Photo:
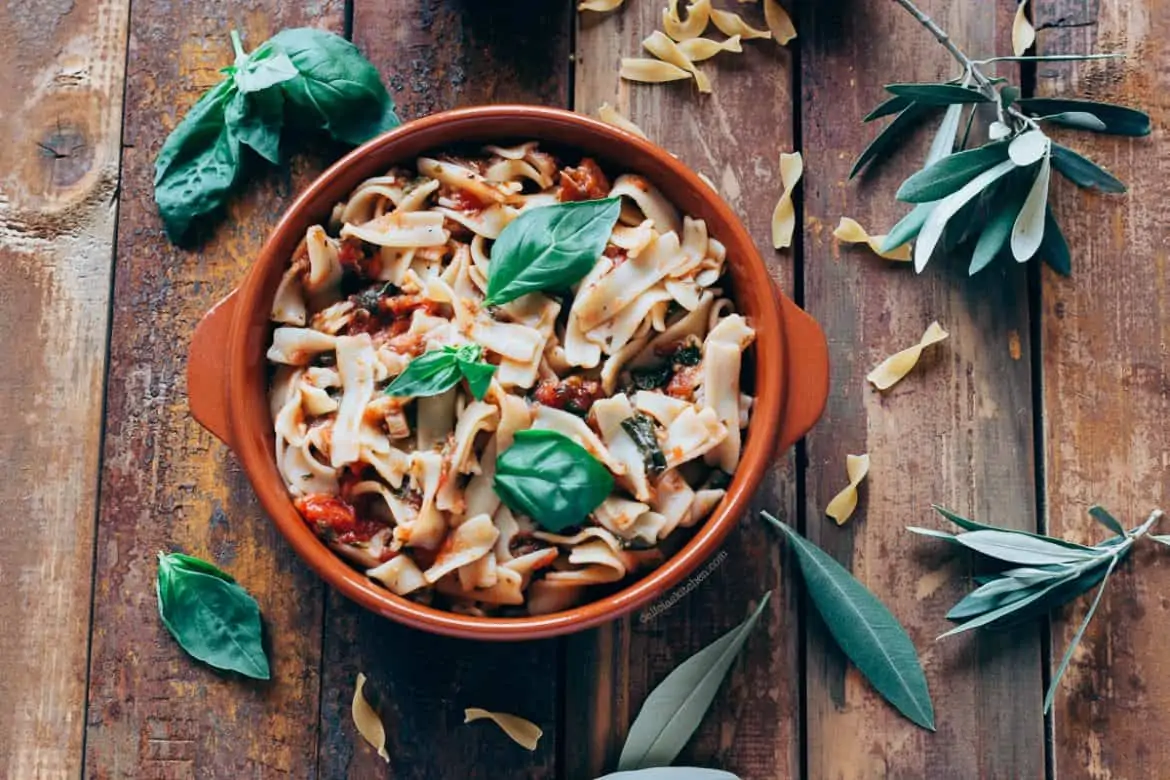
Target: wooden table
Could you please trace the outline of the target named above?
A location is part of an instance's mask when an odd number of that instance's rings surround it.
[[[577,16],[564,0],[72,0],[0,9],[4,78],[0,83],[0,406],[8,414],[0,438],[8,478],[0,483],[0,777],[172,778],[199,777],[591,778],[611,767],[646,691],[687,656],[736,623],[767,588],[778,594],[684,757],[684,762],[721,767],[748,778],[1170,777],[1170,658],[1166,638],[1170,563],[1145,544],[1121,570],[1071,666],[1049,719],[1040,713],[1044,682],[1086,606],[1079,602],[1047,624],[935,643],[946,610],[969,585],[969,559],[903,532],[904,524],[929,524],[932,501],[984,520],[1089,540],[1100,535],[1084,510],[1096,500],[1133,524],[1167,497],[1170,311],[1165,194],[1169,3],[1164,0],[1035,0],[1039,51],[1125,50],[1128,61],[1024,67],[1022,85],[1037,94],[1078,94],[1146,107],[1156,126],[1150,139],[1077,136],[1077,144],[1131,185],[1128,197],[1098,196],[1057,184],[1058,212],[1074,251],[1072,280],[1036,267],[996,267],[972,280],[939,262],[921,276],[835,242],[830,231],[843,214],[881,230],[901,213],[891,193],[920,160],[925,140],[858,184],[845,181],[852,159],[873,131],[858,123],[887,82],[942,78],[954,69],[941,48],[890,0],[791,0],[800,37],[789,49],[758,41],[709,68],[716,92],[702,100],[687,87],[619,84],[616,63],[659,23],[661,0],[630,0],[618,14]],[[253,46],[280,28],[300,24],[347,32],[384,74],[405,119],[460,105],[521,100],[594,112],[603,100],[619,106],[657,141],[712,178],[758,240],[779,283],[824,324],[833,357],[832,391],[824,418],[798,450],[778,461],[755,503],[796,524],[876,592],[905,623],[923,658],[939,718],[935,735],[912,726],[882,702],[829,642],[820,621],[804,605],[782,548],[752,515],[744,518],[722,564],[694,592],[654,620],[629,619],[561,641],[489,646],[424,636],[363,612],[328,589],[294,556],[263,514],[233,456],[189,417],[185,389],[186,346],[200,314],[238,283],[279,212],[339,150],[323,150],[255,180],[199,251],[180,251],[165,239],[152,199],[152,162],[167,132],[231,59],[228,31],[235,26]],[[155,551],[176,548],[217,561],[257,596],[267,620],[275,675],[268,685],[226,678],[190,661],[161,627],[154,602]],[[923,0],[923,5],[972,53],[1006,52],[1014,1]],[[806,160],[795,251],[767,247],[779,152],[797,148]],[[952,337],[927,355],[913,379],[880,397],[862,379],[879,358],[912,342],[937,317]],[[355,735],[348,708],[358,670],[384,695],[390,768]],[[859,513],[840,529],[821,510],[843,483],[845,454],[865,451],[874,459]],[[465,705],[520,712],[546,729],[537,751],[529,755],[488,725],[462,726]],[[762,25],[758,7],[737,7]]]

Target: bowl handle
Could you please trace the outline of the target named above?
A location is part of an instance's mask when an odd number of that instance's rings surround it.
[[[232,442],[227,403],[227,346],[229,342],[228,334],[235,311],[237,291],[233,290],[230,294],[213,306],[203,317],[195,329],[188,355],[187,378],[188,405],[192,415],[202,426],[230,447]]]
[[[820,326],[811,316],[778,290],[786,342],[785,390],[785,406],[781,420],[778,452],[784,452],[806,434],[819,419],[826,404],[829,388],[829,359],[826,337]]]

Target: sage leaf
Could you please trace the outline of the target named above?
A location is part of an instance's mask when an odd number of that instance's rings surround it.
[[[1053,143],[1051,151],[1053,168],[1075,184],[1083,188],[1095,188],[1103,192],[1119,194],[1127,191],[1126,185],[1097,164],[1073,150],[1058,143]]]
[[[1013,226],[1010,242],[1012,253],[1018,262],[1025,262],[1035,255],[1042,243],[1046,225],[1046,213],[1051,172],[1051,159],[1046,153],[1042,159],[1036,177]]]
[[[1095,115],[1084,111],[1070,111],[1037,118],[1041,121],[1046,121],[1065,126],[1099,132],[1104,132],[1108,129],[1104,122]]]
[[[903,182],[895,195],[898,200],[913,203],[924,203],[939,200],[956,192],[980,174],[1008,160],[1008,142],[993,142],[984,146],[950,155],[914,174]]]
[[[156,591],[160,616],[165,627],[188,654],[217,669],[232,671],[257,679],[269,680],[270,669],[261,641],[262,632],[259,607],[254,599],[229,576],[203,560],[195,564],[189,556],[176,557],[159,552]]]
[[[495,491],[509,508],[528,517],[547,530],[558,532],[583,521],[613,490],[614,479],[606,467],[583,447],[561,433],[543,429],[525,429],[515,433],[513,444],[498,456],[493,486]]]
[[[1121,556],[1114,556],[1110,561],[1100,585],[1088,611],[1069,644],[1056,671],[1053,676],[1044,701],[1043,711],[1046,715],[1051,707],[1059,684],[1075,650],[1082,638],[1099,604],[1110,576]]]
[[[923,728],[935,730],[934,713],[925,677],[913,644],[903,628],[884,605],[835,560],[765,511],[762,516],[784,534],[792,547],[809,595],[833,637],[846,655],[884,698],[910,720]]]
[[[700,724],[711,705],[719,688],[771,597],[770,590],[762,597],[758,606],[744,622],[686,660],[668,675],[648,696],[632,725],[618,761],[618,770],[630,770],[666,766],[676,758]]]
[[[969,275],[973,275],[984,269],[1001,251],[1008,243],[1015,222],[1022,206],[1022,200],[1017,191],[1007,187],[1000,187],[1000,191],[1007,190],[1000,195],[998,205],[993,204],[993,210],[985,223],[974,248],[969,268]]]
[[[989,102],[989,98],[978,90],[954,84],[938,83],[900,83],[886,85],[885,89],[896,96],[908,98],[918,103],[925,105],[943,106],[955,104],[965,104]]]
[[[1081,562],[1096,557],[1094,552],[1073,550],[1050,542],[1046,540],[1028,537],[997,530],[978,530],[960,534],[955,537],[957,542],[986,556],[1007,562],[1028,565],[1037,565]]]
[[[880,247],[880,252],[889,252],[912,240],[917,236],[929,215],[938,203],[935,202],[916,204],[911,211],[896,223],[894,227],[887,234]]]
[[[921,272],[926,266],[938,243],[949,220],[965,205],[997,180],[1016,168],[1015,164],[1009,160],[1004,160],[993,167],[980,173],[955,192],[945,197],[929,215],[915,244],[915,270]],[[960,153],[944,159],[932,167],[943,165],[965,153]]]
[[[963,517],[940,505],[935,504],[931,507],[946,519],[967,531],[991,530],[1024,536],[1054,544],[1071,549],[1093,553],[1094,548],[1054,537],[1049,537],[1017,529],[1002,528],[984,524]]]
[[[867,123],[889,115],[896,114],[909,107],[914,101],[909,98],[895,95],[881,103],[868,113],[861,121]]]
[[[595,780],[741,780],[738,776],[728,772],[712,769],[693,767],[653,767],[639,770],[614,772],[600,777]]]
[[[1125,536],[1125,531],[1121,523],[1102,507],[1098,505],[1093,505],[1088,511],[1091,516],[1106,528],[1118,536]]]
[[[1105,126],[1104,133],[1129,136],[1144,136],[1149,134],[1151,130],[1150,118],[1147,114],[1139,110],[1113,104],[1083,99],[1059,98],[1023,98],[1017,101],[1018,107],[1033,116],[1049,116],[1069,112],[1081,112],[1094,114]]]
[[[490,306],[505,303],[527,293],[568,287],[583,278],[594,266],[604,250],[620,213],[620,198],[612,197],[606,199],[564,203],[530,209],[521,214],[504,228],[492,246],[485,304]]]
[[[1066,276],[1071,275],[1071,254],[1066,240],[1055,218],[1050,205],[1046,209],[1044,238],[1038,252],[1042,260],[1046,263],[1057,273]]]
[[[893,150],[896,145],[907,137],[917,125],[920,119],[929,112],[930,107],[919,103],[913,103],[898,114],[866,147],[855,162],[849,174],[851,180],[869,164],[879,160]]]
[[[957,103],[948,107],[938,130],[932,141],[925,160],[924,167],[930,166],[953,152],[960,122],[962,117],[963,105]]]

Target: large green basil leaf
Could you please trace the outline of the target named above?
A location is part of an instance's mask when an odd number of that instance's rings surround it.
[[[173,241],[181,241],[195,218],[215,211],[223,206],[240,170],[240,142],[234,131],[223,122],[223,114],[220,108],[218,133],[197,153],[178,162],[171,162],[164,176],[155,185],[155,199],[168,234]]]
[[[352,43],[328,31],[312,28],[296,28],[282,31],[271,39],[271,44],[286,54],[298,71],[297,77],[280,82],[280,86],[288,100],[302,111],[297,115],[311,124],[322,128],[340,142],[357,145],[401,123],[393,109],[393,103],[381,80],[377,70]]]
[[[483,348],[475,344],[465,344],[457,347],[447,346],[425,353],[411,361],[403,372],[386,388],[387,395],[403,397],[428,397],[443,393],[455,386],[461,379],[466,378],[473,396],[481,401],[487,391],[496,366],[481,361]]]
[[[251,148],[262,157],[274,164],[280,163],[280,144],[283,121],[284,97],[279,90],[270,89],[265,91],[245,93],[238,90],[228,102],[225,109],[225,122],[241,143]]]
[[[276,47],[268,40],[249,55],[244,55],[237,32],[232,30],[233,45],[237,47],[237,61],[231,69],[231,74],[239,91],[246,93],[262,91],[298,75],[298,70],[287,55]]]
[[[156,188],[174,167],[202,153],[215,142],[223,128],[225,105],[236,90],[230,79],[217,85],[203,94],[200,98],[188,111],[167,137],[156,158],[154,182]]]
[[[503,304],[527,293],[568,287],[588,274],[602,254],[620,213],[620,198],[610,198],[559,204],[534,208],[518,216],[502,231],[492,247],[486,301],[487,305]]]
[[[518,430],[511,446],[497,457],[494,490],[509,508],[528,517],[545,529],[556,532],[582,522],[613,490],[615,480],[605,466],[584,448],[566,436],[552,430]]]
[[[237,672],[253,679],[270,679],[270,668],[262,643],[262,631],[259,608],[255,600],[240,586],[211,564],[185,556],[166,555],[160,552],[156,590],[161,619],[168,630],[186,652],[214,668]]]

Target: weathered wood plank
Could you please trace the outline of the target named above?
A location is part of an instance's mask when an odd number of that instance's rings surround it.
[[[5,528],[0,534],[0,667],[0,776],[26,778],[76,777],[81,768],[94,528],[96,510],[110,277],[113,259],[114,209],[119,167],[128,1],[79,0],[74,3],[0,7],[0,45],[4,51],[5,75],[0,91],[0,268],[1,359],[7,368],[0,377],[0,404],[11,413],[0,434],[0,456],[10,477],[0,488]]]
[[[321,777],[470,778],[554,778],[558,735],[558,644],[554,641],[504,645],[475,643],[430,636],[369,614],[332,592],[326,610],[319,772]],[[460,105],[519,102],[567,106],[569,65],[569,8],[563,4],[533,4],[519,0],[486,4],[446,0],[396,0],[390,3],[360,0],[354,2],[353,38],[385,76],[404,120]],[[391,761],[389,769],[355,732],[349,710],[355,677],[360,670],[382,697]],[[463,724],[464,707],[481,707],[519,714],[536,722],[546,731],[534,755],[520,748],[489,723]]]
[[[798,777],[800,768],[798,627],[794,590],[781,582],[779,547],[752,511],[743,520],[703,584],[665,613],[644,621],[636,615],[613,626],[568,640],[566,724],[565,777],[591,777],[613,767],[629,726],[647,693],[677,664],[742,620],[766,589],[774,589],[773,603],[704,722],[678,763],[718,766],[750,778]],[[594,114],[602,102],[609,102],[639,124],[652,139],[713,180],[753,234],[777,281],[792,294],[792,254],[770,249],[770,215],[780,189],[777,174],[778,154],[793,148],[792,55],[771,41],[747,41],[743,55],[721,56],[703,65],[714,85],[714,94],[701,97],[687,84],[643,85],[617,81],[618,60],[623,56],[640,56],[640,41],[661,25],[661,3],[636,2],[611,15],[582,14],[578,22],[574,102],[577,111]],[[796,510],[793,457],[780,458],[757,498],[755,505],[791,519]],[[764,25],[758,8],[737,6],[756,26]]]
[[[165,4],[136,4],[132,13],[124,158],[98,551],[86,768],[91,777],[249,777],[315,774],[322,585],[293,555],[264,514],[232,454],[188,416],[184,363],[190,336],[202,313],[237,284],[289,198],[322,167],[323,160],[295,158],[289,172],[258,168],[245,193],[231,204],[228,216],[197,251],[178,250],[165,239],[152,199],[152,162],[166,134],[202,91],[222,77],[217,70],[232,60],[228,31],[237,26],[251,48],[282,27],[311,24],[342,31],[344,4],[341,0],[302,6],[257,0],[245,4],[203,0]],[[273,682],[261,684],[221,675],[188,659],[157,619],[154,588],[156,550],[178,549],[217,561],[255,595],[264,613],[273,667]]]
[[[948,625],[942,616],[970,585],[968,557],[903,531],[906,524],[938,526],[929,508],[934,501],[995,523],[1035,528],[1028,302],[1024,270],[1000,264],[969,281],[965,262],[938,261],[921,276],[861,249],[839,246],[831,235],[840,216],[851,216],[875,232],[884,232],[908,209],[892,199],[899,181],[920,165],[929,138],[925,134],[859,184],[845,181],[853,159],[878,129],[860,125],[860,118],[882,98],[882,83],[947,78],[957,70],[945,51],[907,14],[887,0],[866,0],[847,4],[801,3],[802,120],[806,167],[804,182],[804,273],[807,308],[826,326],[832,358],[831,392],[826,416],[808,438],[807,535],[851,569],[903,621],[922,657],[936,707],[938,733],[933,735],[900,718],[844,660],[818,620],[810,620],[807,642],[808,773],[810,777],[1039,777],[1044,773],[1039,633],[1037,624],[1001,636],[968,635],[934,643]],[[973,57],[1004,49],[1011,9],[999,2],[997,15],[986,4],[940,1],[921,4]],[[883,396],[867,386],[864,375],[884,357],[915,342],[934,318],[948,328],[950,339],[926,353],[914,374]],[[869,451],[872,465],[860,507],[848,525],[839,529],[822,511],[845,482],[845,454]]]
[[[1084,3],[1051,1],[1037,3],[1038,48],[1046,54],[1099,50],[1125,52],[1128,59],[1071,66],[1047,63],[1038,65],[1037,94],[1072,95],[1141,107],[1153,116],[1154,136],[1136,139],[1062,132],[1061,140],[1107,168],[1129,185],[1129,195],[1111,196],[1080,191],[1057,177],[1053,199],[1073,256],[1073,277],[1065,280],[1045,271],[1043,286],[1042,335],[1046,505],[1049,533],[1080,541],[1099,541],[1103,531],[1084,513],[1091,504],[1100,503],[1129,525],[1141,523],[1152,509],[1170,501],[1166,467],[1170,438],[1166,425],[1170,396],[1166,378],[1170,320],[1166,243],[1170,235],[1164,217],[1165,170],[1170,161],[1163,130],[1170,118],[1170,104],[1155,75],[1170,62],[1170,4],[1161,1]],[[1129,778],[1163,776],[1170,754],[1163,741],[1149,738],[1170,728],[1170,665],[1165,652],[1164,630],[1170,574],[1160,547],[1139,544],[1131,561],[1118,570],[1066,673],[1053,709],[1055,777]],[[1089,604],[1084,598],[1054,617],[1051,660],[1058,663]]]

